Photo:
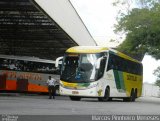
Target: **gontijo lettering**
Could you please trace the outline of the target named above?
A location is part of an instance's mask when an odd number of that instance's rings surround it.
[[[136,81],[137,81],[137,77],[132,75],[127,75],[127,80]]]

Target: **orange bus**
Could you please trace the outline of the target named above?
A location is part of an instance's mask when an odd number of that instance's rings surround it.
[[[47,86],[46,82],[48,78],[48,76],[52,76],[54,78],[58,81],[59,80],[59,76],[57,73],[55,66],[55,61],[42,59],[30,57],[9,56],[6,55],[0,55],[0,90],[8,91],[25,92],[44,92],[44,93],[48,92]],[[56,85],[56,89],[58,90],[59,86],[58,82]]]

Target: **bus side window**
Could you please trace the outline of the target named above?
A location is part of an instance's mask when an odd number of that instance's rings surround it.
[[[118,56],[113,55],[113,59],[114,57],[113,62],[113,66],[114,64],[113,69],[116,70],[120,70],[121,66],[121,64],[120,60]]]
[[[110,54],[109,57],[108,66],[107,71],[113,69],[114,70],[118,70],[119,66],[119,64],[117,56],[116,56],[112,54]]]
[[[127,72],[130,73],[130,63],[131,62],[127,61]]]
[[[106,62],[106,58],[102,59],[100,64],[100,68],[98,72],[98,77],[97,78],[99,79],[103,76],[105,68]]]
[[[113,66],[113,62],[112,58],[109,58],[108,63],[107,71],[108,71],[114,68]]]

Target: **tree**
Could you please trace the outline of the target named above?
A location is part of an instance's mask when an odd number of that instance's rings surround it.
[[[125,11],[119,10],[117,17],[118,24],[116,25],[115,26],[115,33],[120,32],[125,34],[126,36],[125,40],[119,45],[117,49],[122,52],[126,53],[135,58],[141,61],[146,53],[153,56],[154,58],[159,59],[160,59],[160,20],[160,0],[127,0],[130,1],[124,0],[115,0],[114,5],[117,6],[119,5],[123,7],[124,4],[128,6]],[[154,73],[157,77],[156,85],[160,86],[160,67],[158,67],[154,72]],[[137,8],[131,8],[131,4],[135,4],[136,2]]]
[[[160,80],[156,80],[155,85],[160,87]]]
[[[160,88],[160,65],[156,70],[155,69],[153,74],[156,76],[157,76],[157,81],[156,79],[155,85],[159,86]]]
[[[118,22],[118,23],[115,27],[115,32],[122,32],[126,34],[126,37],[122,44],[119,45],[117,49],[120,51],[127,53],[129,53],[135,57],[139,60],[142,60],[145,53],[147,53],[153,56],[154,58],[159,59],[160,59],[160,18],[160,6],[159,1],[157,1],[151,2],[154,0],[139,0],[142,2],[147,1],[146,3],[147,7],[135,8],[134,8],[129,12],[126,13],[128,14],[119,17]]]

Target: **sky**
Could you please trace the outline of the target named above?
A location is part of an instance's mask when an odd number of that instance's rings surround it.
[[[114,27],[114,23],[116,23],[116,15],[117,13],[115,9],[111,4],[111,0],[71,0],[71,1],[74,6],[85,24],[93,37],[96,41],[97,41],[98,45],[108,45],[112,46],[119,45],[116,43],[109,43],[110,39],[115,37],[115,35],[113,31]]]
[[[114,24],[116,24],[116,17],[118,9],[112,6],[112,0],[70,0],[86,26],[91,34],[98,44],[99,45],[103,45],[110,47],[115,47],[119,45],[120,44],[119,41],[111,42],[109,41],[112,39],[118,40],[122,40],[121,37],[123,35],[118,35],[114,34]],[[160,61],[156,61],[155,59],[148,55],[145,55],[145,56],[142,62],[143,64],[143,80],[144,82],[153,83],[156,81],[156,77],[153,75],[153,71],[159,66],[160,66]]]

